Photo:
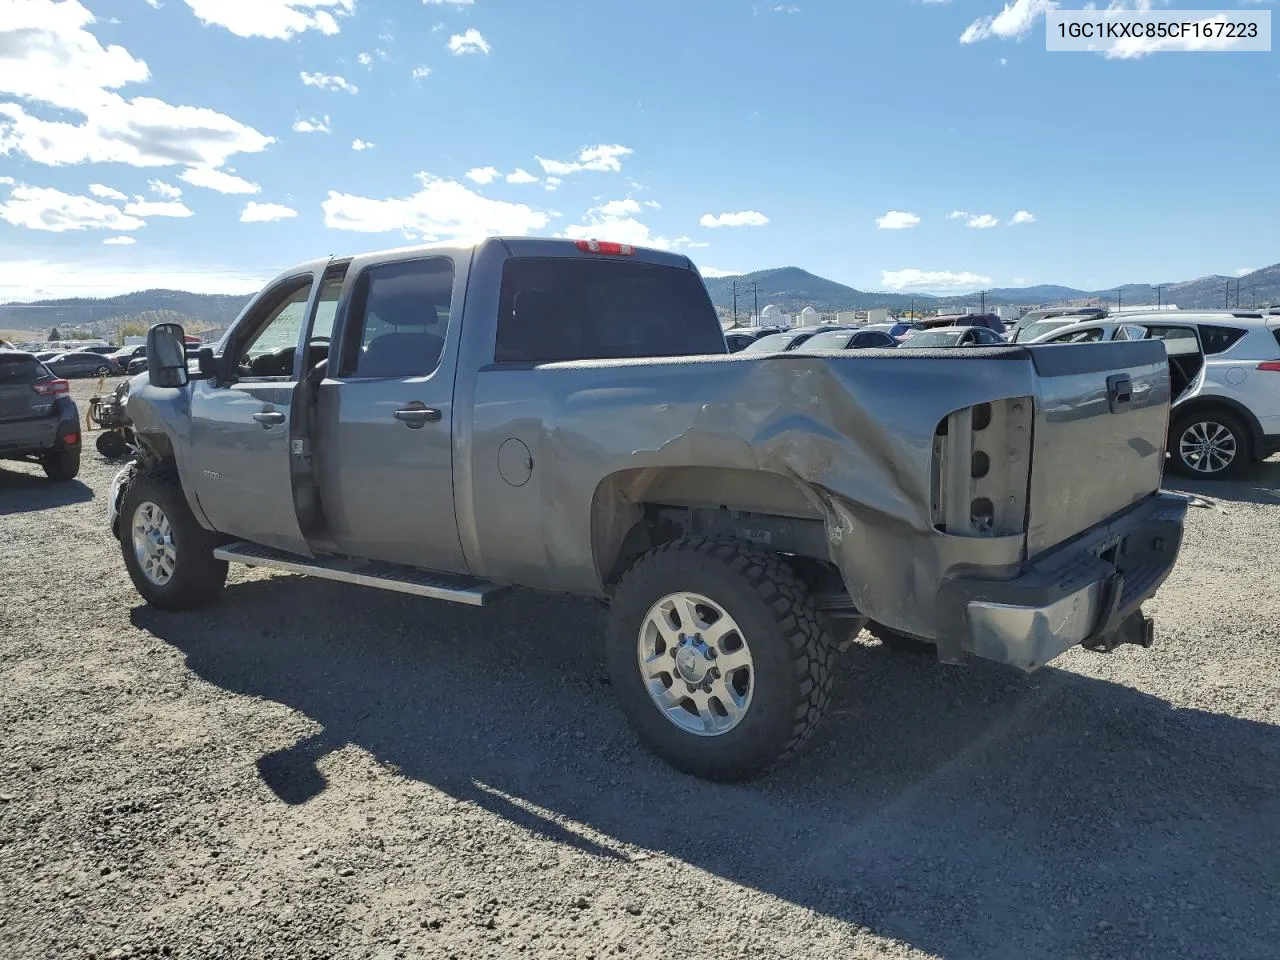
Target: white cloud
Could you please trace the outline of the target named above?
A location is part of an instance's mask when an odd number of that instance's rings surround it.
[[[912,228],[921,222],[921,218],[914,213],[891,210],[882,216],[877,218],[875,222],[880,229],[896,230]]]
[[[204,293],[250,294],[257,291],[275,271],[267,270],[260,273],[233,269],[218,263],[203,263],[197,267],[157,265],[126,271],[103,258],[95,257],[89,261],[0,260],[0,302],[8,300],[28,300],[41,297],[80,296],[109,296],[149,289],[173,289]]]
[[[134,201],[127,204],[124,209],[125,213],[137,217],[158,217],[185,218],[193,216],[193,212],[181,202],[173,200],[161,201],[150,201],[140,197],[135,197]]]
[[[770,222],[768,217],[757,211],[742,211],[714,215],[709,213],[703,215],[700,219],[700,225],[708,228],[750,226],[764,226]]]
[[[331,190],[322,205],[326,226],[333,229],[372,233],[396,231],[410,238],[432,241],[472,242],[494,234],[523,235],[546,227],[550,220],[550,214],[522,204],[504,202],[483,197],[457,181],[422,172],[417,175],[422,188],[410,196],[379,199],[363,197]]]
[[[411,75],[412,79],[416,81],[427,78],[432,72],[432,68],[425,66],[418,66],[412,70]]]
[[[136,240],[133,236],[120,235],[107,238],[101,242],[105,245],[132,245],[136,244]]]
[[[633,149],[620,145],[602,145],[581,149],[576,161],[568,162],[546,159],[540,156],[535,157],[545,173],[561,177],[584,171],[619,172],[621,168],[621,159],[632,154]]]
[[[357,62],[362,65],[371,68],[373,63],[373,56],[366,52],[362,52],[357,57]]]
[[[163,0],[144,0],[154,9],[160,9],[163,5]]]
[[[1027,210],[1018,210],[1010,221],[1010,225],[1028,224],[1036,222],[1036,216]]]
[[[182,196],[182,189],[172,185],[160,179],[149,179],[148,184],[153,193],[167,200],[176,200]]]
[[[949,213],[947,219],[965,219],[967,227],[977,229],[989,229],[999,225],[999,219],[989,214],[975,214],[964,211],[957,210]]]
[[[1238,277],[1242,277],[1251,273],[1255,272],[1256,268],[1248,267],[1242,267],[1236,269],[1234,273]]]
[[[644,201],[644,206],[650,209],[659,210],[662,208],[662,204],[660,202],[653,200]]]
[[[352,142],[351,146],[353,150],[359,152],[369,150],[375,147],[374,143],[357,138]]]
[[[480,185],[486,185],[491,183],[501,175],[499,170],[492,166],[472,168],[464,174],[467,178]]]
[[[322,73],[310,73],[302,70],[300,77],[304,85],[335,92],[344,91],[354,95],[358,93],[358,87],[339,75],[330,75]]]
[[[1016,39],[1026,36],[1032,29],[1037,19],[1058,8],[1057,0],[1010,0],[999,13],[979,18],[971,23],[960,36],[961,44],[969,44],[993,37],[1004,39]]]
[[[261,37],[273,39],[288,39],[296,34],[314,29],[324,34],[332,35],[339,32],[339,25],[334,15],[348,16],[355,12],[356,0],[184,0],[204,24],[222,26],[239,37]]]
[[[258,185],[228,172],[207,167],[191,167],[180,173],[178,178],[191,185],[213,190],[225,194],[256,194],[261,190]]]
[[[654,235],[649,227],[635,218],[642,208],[634,199],[610,200],[586,211],[583,223],[568,227],[561,235],[570,239],[592,239],[617,242],[659,249],[671,249],[673,243],[664,236]]]
[[[711,245],[706,242],[693,241],[692,238],[685,236],[675,238],[672,242],[672,247],[678,249],[682,248],[693,249],[700,249],[707,248]]]
[[[462,55],[472,53],[482,53],[488,55],[491,51],[491,46],[476,28],[469,28],[462,34],[456,34],[451,36],[448,42],[448,49],[455,55]]]
[[[889,289],[900,290],[944,290],[975,289],[988,285],[992,282],[991,278],[970,272],[928,271],[912,268],[895,271],[882,271],[882,285]]]
[[[421,0],[424,5],[446,5],[459,6],[468,6],[473,4],[475,0]]]
[[[1246,45],[1250,42],[1247,38],[1218,35],[1197,37],[1188,32],[1187,36],[1168,38],[1130,37],[1117,38],[1106,50],[1106,59],[1137,59],[1161,51],[1223,51]],[[1224,24],[1232,22],[1231,14],[1223,13],[1207,17],[1187,18],[1189,22],[1211,24]],[[1150,0],[1139,0],[1137,9],[1150,9]],[[1107,10],[1114,11],[1128,9],[1121,4],[1114,3]],[[1247,0],[1251,3],[1264,3],[1270,0]]]
[[[0,219],[18,227],[57,233],[89,229],[134,230],[145,226],[145,221],[112,205],[85,196],[68,194],[52,188],[31,187],[24,184],[13,187],[8,200],[0,205]]]
[[[298,216],[298,212],[290,207],[273,203],[260,203],[249,200],[240,215],[240,222],[247,223],[273,222],[296,217]]]
[[[539,179],[522,168],[518,168],[506,176],[506,182],[510,184],[524,184],[537,183]]]
[[[14,185],[16,181],[12,177],[4,176],[0,176],[0,185]]]
[[[555,192],[563,182],[563,181],[560,177],[549,176],[544,180],[545,189],[549,192]]]
[[[123,201],[128,199],[127,195],[120,191],[105,185],[96,183],[89,184],[89,192],[97,197],[119,201]]]
[[[322,118],[299,119],[294,122],[292,128],[294,132],[306,134],[309,133],[322,133],[327,134],[331,132],[331,121],[329,116],[326,115]]]
[[[0,22],[6,30],[0,49],[0,94],[55,108],[72,116],[52,121],[33,116],[19,103],[0,103],[0,155],[16,153],[42,164],[57,165],[91,162],[120,163],[143,167],[201,163],[217,166],[236,153],[262,151],[274,140],[225,115],[206,108],[174,105],[152,97],[123,98],[116,89],[150,80],[148,65],[120,45],[103,46],[87,27],[97,21],[78,0],[0,0]]]
[[[743,271],[737,270],[725,270],[710,266],[698,266],[699,273],[705,278],[721,278],[741,275]]]

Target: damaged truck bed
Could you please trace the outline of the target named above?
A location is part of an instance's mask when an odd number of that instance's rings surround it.
[[[470,248],[413,248],[302,265],[269,284],[193,372],[182,361],[180,328],[156,327],[148,356],[174,358],[134,380],[129,405],[143,453],[112,490],[111,518],[136,587],[152,604],[195,607],[220,591],[229,560],[483,605],[512,585],[598,596],[611,607],[604,653],[624,710],[646,742],[681,769],[717,779],[750,776],[797,749],[809,737],[830,692],[832,650],[867,621],[879,636],[930,643],[947,663],[973,655],[1033,670],[1076,644],[1106,651],[1123,642],[1150,644],[1152,629],[1140,609],[1174,567],[1186,502],[1160,491],[1171,384],[1163,344],[1151,341],[934,351],[901,349],[731,356],[695,268],[682,256],[588,241],[493,239]],[[171,534],[154,534],[157,513]]]

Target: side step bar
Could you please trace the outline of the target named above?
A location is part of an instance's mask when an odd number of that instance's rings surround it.
[[[285,552],[246,542],[237,542],[215,548],[215,558],[250,566],[271,568],[288,572],[476,606],[484,606],[507,591],[509,587],[467,576],[436,573],[398,564],[337,557],[309,559]]]

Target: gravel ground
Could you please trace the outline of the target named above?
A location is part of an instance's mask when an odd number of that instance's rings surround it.
[[[678,775],[644,753],[612,704],[598,653],[599,608],[589,602],[527,594],[482,611],[236,567],[222,602],[201,614],[171,615],[141,605],[103,523],[107,487],[117,467],[88,450],[79,483],[50,485],[35,467],[9,463],[0,474],[0,957],[645,957],[1248,958],[1276,958],[1280,932],[1280,587],[1274,559],[1280,536],[1280,461],[1258,466],[1244,482],[1203,489],[1218,505],[1192,510],[1182,563],[1156,600],[1158,645],[1101,657],[1078,650],[1029,678],[983,664],[948,669],[861,643],[842,661],[834,710],[805,757],[750,785],[715,786]],[[82,407],[92,384],[75,385]]]

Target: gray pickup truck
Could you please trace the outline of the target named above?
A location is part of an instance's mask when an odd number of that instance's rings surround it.
[[[110,494],[110,521],[136,589],[153,605],[186,610],[215,598],[231,561],[482,606],[514,586],[598,597],[609,609],[602,651],[623,709],[645,742],[680,769],[715,780],[751,777],[806,742],[829,700],[834,655],[866,626],[885,643],[926,644],[947,664],[975,656],[1033,671],[1076,644],[1100,651],[1153,638],[1141,607],[1172,570],[1181,542],[1186,500],[1160,492],[1171,385],[1164,348],[1158,341],[1035,347],[730,354],[700,276],[687,257],[607,242],[493,238],[469,247],[416,247],[303,264],[266,285],[217,345],[188,363],[179,326],[159,325],[149,333],[150,370],[132,381],[128,408],[141,448]]]

